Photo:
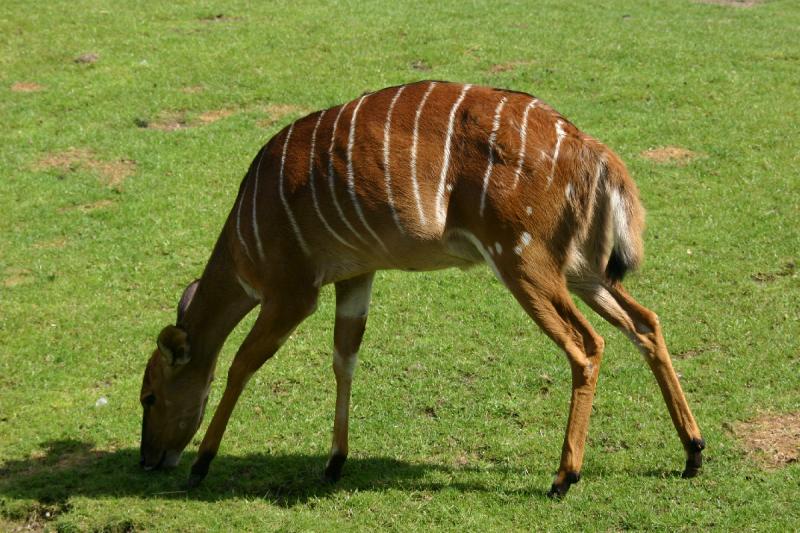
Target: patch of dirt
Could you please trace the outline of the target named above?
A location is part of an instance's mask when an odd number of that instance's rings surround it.
[[[414,70],[425,72],[431,71],[432,67],[422,59],[413,61],[409,66]]]
[[[64,236],[57,238],[45,241],[41,241],[33,244],[33,247],[37,249],[63,249],[66,245],[68,241]]]
[[[514,61],[498,64],[494,64],[488,69],[489,73],[494,74],[515,70],[515,69],[533,64],[533,61]]]
[[[211,123],[234,114],[234,111],[229,109],[221,109],[209,111],[202,113],[198,116],[198,121],[203,125]]]
[[[65,207],[59,209],[58,212],[63,213],[71,211],[79,211],[83,213],[87,213],[101,209],[107,208],[115,205],[116,203],[112,200],[106,199],[102,199],[97,201],[79,205],[75,206]]]
[[[719,350],[721,348],[719,344],[714,343],[710,343],[710,344],[693,348],[687,349],[673,354],[673,359],[689,359],[698,356],[702,354]]]
[[[135,122],[138,127],[163,131],[173,131],[206,125],[232,115],[236,112],[230,109],[219,109],[201,113],[195,118],[190,120],[187,115],[187,111],[165,111],[158,114],[156,118],[152,120],[140,118],[136,118]]]
[[[219,13],[198,18],[199,21],[205,23],[210,23],[229,22],[241,20],[242,17],[225,15],[224,13]]]
[[[202,92],[205,90],[204,86],[200,85],[195,85],[197,86],[187,86],[180,89],[180,92],[187,94],[194,94]]]
[[[699,156],[699,154],[684,148],[671,146],[656,148],[644,151],[640,155],[644,158],[659,163],[669,163],[682,166],[687,164],[691,161]]]
[[[762,283],[768,283],[776,281],[780,277],[795,276],[797,266],[794,261],[786,262],[781,269],[777,271],[764,273],[760,272],[751,275],[751,280]]]
[[[95,53],[86,53],[82,54],[74,59],[74,62],[80,64],[91,64],[96,63],[99,59],[99,54]]]
[[[71,172],[81,169],[85,169],[97,174],[101,177],[102,182],[108,187],[119,190],[125,180],[136,171],[136,162],[129,159],[124,159],[113,161],[105,161],[98,159],[91,150],[70,148],[66,151],[50,154],[39,160],[35,166],[38,170],[46,170],[55,169],[65,173]]]
[[[186,113],[182,111],[170,111],[160,113],[154,120],[140,119],[136,119],[137,126],[144,128],[162,131],[173,131],[189,127],[186,116]]]
[[[756,5],[763,3],[764,0],[694,0],[696,3],[718,5],[731,7],[746,8],[750,8]]]
[[[24,93],[33,92],[38,92],[44,90],[44,86],[34,82],[16,82],[11,85],[10,90],[13,92],[26,92]]]
[[[264,109],[264,110],[268,117],[258,121],[257,125],[261,127],[269,127],[280,121],[288,115],[295,114],[300,114],[308,112],[305,108],[291,104],[268,104]]]
[[[32,283],[35,279],[32,272],[28,269],[13,267],[8,267],[4,272],[4,278],[2,283],[5,288],[10,288],[30,283]]]
[[[747,422],[740,422],[734,425],[733,429],[734,433],[742,442],[749,455],[766,469],[773,469],[782,467],[800,460],[800,412],[783,414],[767,414]]]

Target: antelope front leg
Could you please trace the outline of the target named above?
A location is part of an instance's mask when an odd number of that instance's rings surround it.
[[[333,368],[336,380],[336,402],[332,443],[330,454],[325,469],[324,475],[326,480],[333,482],[340,478],[342,469],[348,454],[348,440],[349,408],[352,380],[363,335],[365,329],[374,274],[372,273],[336,283],[336,313],[334,337]]]
[[[250,332],[237,353],[229,370],[226,387],[222,398],[216,410],[198,451],[198,456],[191,469],[188,485],[191,489],[200,484],[207,474],[211,462],[217,453],[228,422],[235,406],[248,380],[280,347],[297,325],[312,312],[316,304],[316,294],[303,305],[304,298],[294,295],[297,299],[292,305],[278,305],[274,302],[262,304],[261,312]]]

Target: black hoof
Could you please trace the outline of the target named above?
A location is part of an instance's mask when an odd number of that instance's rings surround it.
[[[187,482],[187,485],[189,489],[195,488],[200,485],[207,475],[209,470],[209,466],[215,455],[216,454],[207,453],[199,455],[195,462],[192,466],[189,478]]]
[[[205,477],[205,475],[195,474],[196,473],[191,473],[187,481],[186,485],[188,489],[193,489],[197,487],[201,484]]]
[[[337,482],[341,477],[343,466],[346,459],[345,455],[336,454],[331,456],[325,469],[324,476],[326,482],[333,483]]]
[[[687,458],[685,468],[682,474],[682,478],[686,479],[695,477],[702,471],[702,452],[705,447],[705,443],[703,439],[693,439],[687,448]]]
[[[577,483],[580,479],[580,473],[569,472],[561,483],[553,483],[550,490],[547,494],[549,498],[559,499],[566,495],[571,485]]]

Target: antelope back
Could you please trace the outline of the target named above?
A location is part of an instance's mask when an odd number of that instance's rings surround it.
[[[614,242],[610,190],[623,190],[621,203],[630,221],[641,217],[636,190],[618,159],[600,143],[580,131],[548,105],[525,93],[452,83],[425,81],[366,94],[346,104],[313,113],[291,124],[272,138],[256,157],[242,185],[229,225],[241,249],[241,260],[254,270],[285,269],[300,262],[316,270],[323,283],[382,268],[429,269],[473,263],[483,255],[521,254],[531,244],[562,266],[569,261],[571,247],[593,235],[593,262],[606,262]],[[473,245],[484,247],[473,254],[453,245],[452,235],[469,234]],[[596,216],[597,203],[602,201],[601,216]],[[592,220],[597,225],[594,232],[588,231]]]

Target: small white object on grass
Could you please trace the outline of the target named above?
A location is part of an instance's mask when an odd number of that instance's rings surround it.
[[[107,405],[108,403],[108,399],[105,396],[99,397],[95,403],[95,407],[103,407]]]

